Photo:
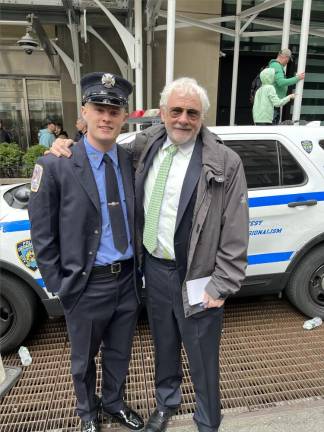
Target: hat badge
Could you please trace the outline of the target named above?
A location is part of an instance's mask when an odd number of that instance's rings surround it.
[[[115,83],[115,79],[113,75],[109,73],[107,73],[103,75],[101,81],[103,85],[107,88],[111,88],[114,87]]]

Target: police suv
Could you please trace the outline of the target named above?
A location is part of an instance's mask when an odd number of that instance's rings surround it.
[[[240,155],[244,165],[249,191],[250,225],[250,242],[249,246],[247,276],[239,295],[256,295],[284,292],[293,304],[306,315],[324,317],[324,127],[294,126],[238,126],[234,127],[210,127],[211,131],[220,136],[224,143]],[[41,302],[50,316],[62,314],[58,300],[47,291],[36,262],[30,238],[27,208],[29,195],[29,184],[1,186],[0,239],[1,285],[0,298],[1,302],[0,311],[1,334],[0,345],[3,352],[16,348],[28,334],[37,312],[37,308]],[[126,145],[134,139],[134,132],[119,136],[119,143]]]

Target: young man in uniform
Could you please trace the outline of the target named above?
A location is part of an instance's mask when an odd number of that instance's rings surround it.
[[[99,432],[98,411],[101,403],[103,411],[131,430],[140,430],[144,427],[141,417],[124,403],[123,397],[125,381],[131,353],[132,341],[137,319],[139,303],[138,286],[141,280],[137,273],[137,264],[134,255],[134,189],[132,159],[131,155],[116,145],[116,140],[127,117],[126,110],[132,85],[121,77],[108,73],[96,73],[87,74],[81,81],[82,93],[82,115],[87,124],[87,135],[72,150],[72,158],[57,158],[52,155],[40,158],[36,164],[32,181],[29,208],[32,240],[38,265],[48,290],[59,297],[64,310],[71,347],[71,368],[82,432]],[[95,358],[100,348],[102,356],[102,395],[100,400],[96,394],[96,373]]]

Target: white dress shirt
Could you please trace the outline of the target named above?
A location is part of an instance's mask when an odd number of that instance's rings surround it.
[[[180,145],[178,151],[174,156],[166,183],[159,219],[158,230],[157,247],[153,253],[154,257],[175,260],[174,243],[174,236],[176,220],[182,186],[194,147],[195,140],[187,143]],[[167,153],[166,148],[173,144],[168,136],[166,140],[157,153],[154,158],[145,181],[144,192],[144,213],[146,217],[151,196],[159,169],[162,162]]]

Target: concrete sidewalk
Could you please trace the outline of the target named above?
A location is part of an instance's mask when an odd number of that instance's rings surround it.
[[[324,398],[323,400],[302,402],[297,402],[290,406],[286,405],[281,407],[264,409],[258,411],[235,414],[225,414],[219,432],[324,432]],[[185,420],[181,426],[176,426],[176,422],[171,422],[170,427],[167,429],[171,432],[196,432],[197,428],[193,424],[191,420]]]

